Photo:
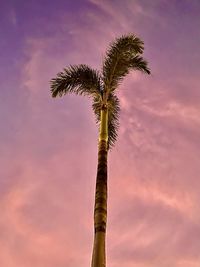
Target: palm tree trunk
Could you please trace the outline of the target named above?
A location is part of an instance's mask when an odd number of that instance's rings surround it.
[[[93,250],[92,261],[92,267],[105,267],[106,265],[105,241],[106,235],[107,208],[107,169],[108,135],[108,114],[107,107],[103,107],[101,111],[101,119],[99,139],[98,154],[98,165],[97,169],[96,188],[95,200],[94,213],[94,231],[95,229],[94,238]]]

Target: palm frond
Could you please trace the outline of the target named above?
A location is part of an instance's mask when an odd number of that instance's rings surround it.
[[[108,149],[112,148],[114,145],[117,138],[117,134],[119,126],[119,115],[120,111],[119,100],[116,95],[112,94],[110,94],[107,102],[108,108]],[[96,95],[93,99],[93,106],[92,104],[93,110],[96,118],[96,122],[99,126],[100,122],[100,117],[102,105],[102,98],[98,95]]]
[[[137,56],[133,57],[130,61],[130,68],[133,69],[141,71],[145,73],[150,74],[150,70],[148,66],[148,62],[145,60],[140,56]]]
[[[99,126],[100,121],[100,117],[102,104],[102,99],[100,95],[94,95],[93,99],[92,108],[94,112],[96,121],[96,122]]]
[[[53,97],[56,97],[57,95],[61,96],[67,93],[73,93],[81,95],[89,95],[96,94],[100,93],[101,87],[101,77],[98,71],[92,69],[86,65],[80,64],[82,65],[74,65],[64,69],[64,71],[57,74],[56,78],[53,78],[50,83],[51,83],[51,92]]]
[[[108,100],[108,149],[109,149],[113,147],[116,141],[118,135],[119,123],[120,106],[118,97],[116,95],[112,94],[110,94]]]
[[[103,65],[103,69],[102,71],[103,75],[104,89],[107,91],[114,91],[122,80],[129,72],[132,68],[134,59],[138,59],[139,55],[143,54],[144,46],[143,41],[139,39],[139,38],[132,34],[130,34],[116,39],[115,42],[111,43],[111,44],[106,54]],[[147,70],[147,66],[143,69]],[[146,72],[149,73],[149,68]],[[135,66],[136,62],[135,63],[134,68],[137,69]],[[140,69],[143,70],[142,68]]]

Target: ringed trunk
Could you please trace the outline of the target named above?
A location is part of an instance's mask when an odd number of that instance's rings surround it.
[[[99,138],[98,149],[98,165],[97,169],[96,188],[95,200],[94,213],[94,239],[92,259],[92,267],[106,267],[106,257],[105,246],[106,232],[107,210],[107,164],[108,142],[108,112],[107,107],[103,106],[101,110],[101,118]]]

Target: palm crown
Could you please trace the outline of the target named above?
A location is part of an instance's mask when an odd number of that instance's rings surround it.
[[[93,102],[92,106],[96,117],[96,121],[99,125],[100,119],[100,113],[102,108],[105,107],[108,109],[108,148],[112,147],[116,141],[119,124],[119,110],[120,112],[119,100],[116,94],[116,89],[125,76],[132,70],[138,70],[150,74],[150,70],[147,66],[147,61],[144,60],[142,56],[144,48],[143,43],[139,38],[132,34],[129,34],[116,39],[110,45],[106,52],[101,71],[95,70],[84,64],[69,66],[68,68],[64,68],[63,72],[58,73],[56,78],[51,79],[51,88],[52,96],[56,97],[57,95],[61,96],[67,93],[73,93],[81,95],[86,95],[92,98]]]

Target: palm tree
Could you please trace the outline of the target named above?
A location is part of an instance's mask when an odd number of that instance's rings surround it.
[[[150,70],[147,66],[147,62],[143,59],[142,55],[144,48],[144,44],[139,38],[132,34],[128,34],[116,39],[110,45],[106,53],[101,71],[95,70],[86,65],[75,65],[64,68],[63,72],[58,73],[56,77],[51,80],[51,92],[53,97],[62,96],[68,93],[72,93],[89,96],[93,102],[92,106],[96,117],[96,121],[99,127],[98,158],[95,201],[94,212],[94,239],[92,259],[92,267],[106,267],[105,245],[107,212],[107,157],[109,149],[112,148],[115,143],[117,136],[117,131],[120,123],[118,122],[120,109],[119,104],[119,100],[116,94],[116,90],[123,78],[132,70],[138,70],[148,74],[150,74]]]

